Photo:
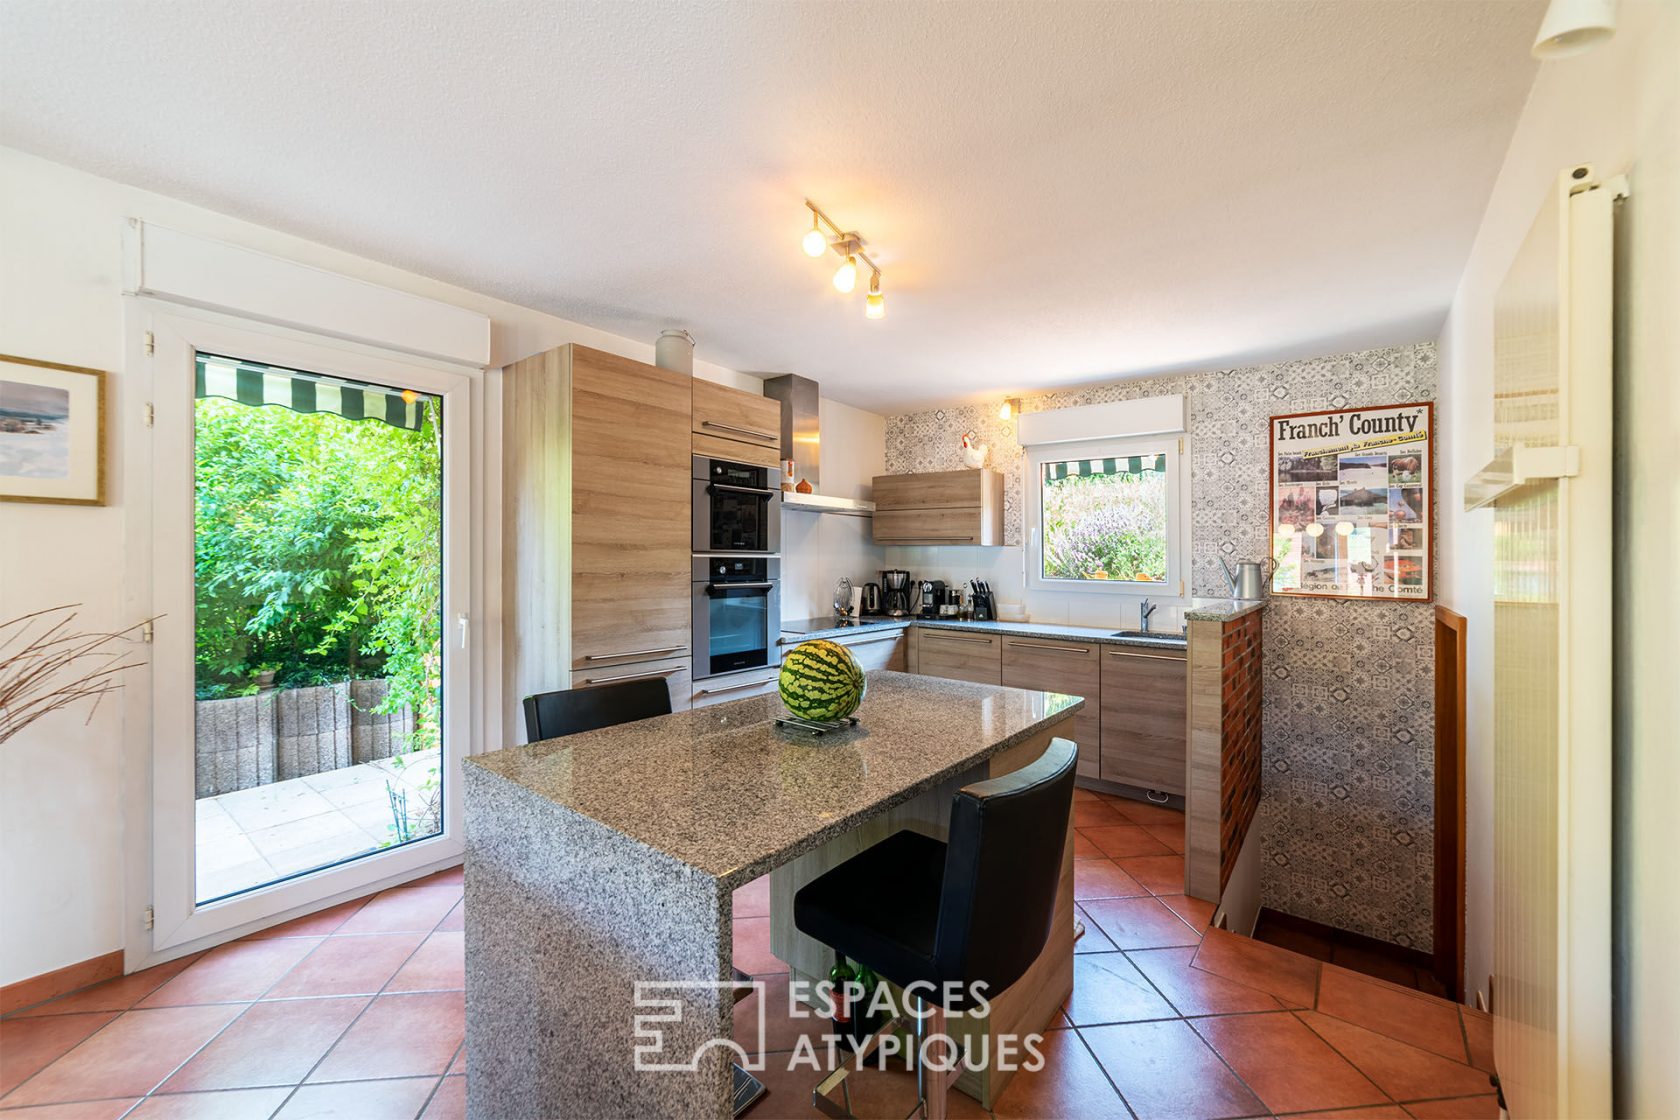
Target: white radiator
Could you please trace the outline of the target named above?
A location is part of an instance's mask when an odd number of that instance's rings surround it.
[[[1512,1117],[1608,1117],[1611,1113],[1611,686],[1613,221],[1622,181],[1599,182],[1590,166],[1564,171],[1501,285],[1495,305],[1495,460],[1466,485],[1465,507],[1494,506],[1494,1011],[1496,1066]]]

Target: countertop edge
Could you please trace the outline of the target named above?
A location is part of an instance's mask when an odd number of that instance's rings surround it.
[[[1222,622],[1231,621],[1263,609],[1268,605],[1269,599],[1258,600],[1232,600],[1206,604],[1187,609],[1183,616],[1186,622],[1201,621]]]
[[[786,649],[807,640],[840,638],[853,634],[904,630],[913,625],[931,629],[955,630],[1023,637],[1075,640],[1097,644],[1163,649],[1184,649],[1188,638],[1180,634],[1166,634],[1158,638],[1119,637],[1103,633],[1096,627],[1076,627],[1069,624],[1035,624],[1027,622],[907,618],[881,618],[806,632],[782,632],[781,645]],[[1069,634],[1068,630],[1098,631],[1094,633]]]

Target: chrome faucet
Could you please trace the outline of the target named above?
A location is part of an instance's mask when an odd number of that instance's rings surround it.
[[[1140,605],[1140,627],[1143,633],[1147,634],[1151,631],[1152,617],[1158,607],[1148,599],[1144,599]]]

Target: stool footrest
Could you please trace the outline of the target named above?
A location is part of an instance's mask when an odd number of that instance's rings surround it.
[[[905,1015],[898,1015],[871,1034],[862,1049],[856,1052],[820,1082],[813,1090],[813,1107],[835,1120],[853,1120],[853,1114],[850,1109],[849,1088],[845,1084],[854,1060],[859,1067],[875,1052],[884,1037],[906,1027]],[[843,1108],[832,1101],[829,1096],[837,1086],[842,1089],[846,1104]]]

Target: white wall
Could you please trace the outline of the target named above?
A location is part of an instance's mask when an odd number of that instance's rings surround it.
[[[1500,282],[1560,169],[1593,162],[1602,176],[1627,171],[1634,191],[1619,220],[1618,433],[1625,469],[1622,499],[1633,514],[1620,553],[1624,613],[1618,621],[1617,900],[1619,963],[1617,1014],[1618,1115],[1672,1115],[1680,1100],[1674,1039],[1680,1038],[1680,975],[1670,948],[1679,919],[1672,860],[1680,841],[1672,801],[1680,776],[1674,745],[1672,642],[1677,624],[1672,578],[1680,514],[1671,461],[1680,415],[1676,407],[1680,249],[1680,6],[1668,0],[1630,0],[1621,6],[1621,28],[1609,43],[1578,58],[1543,64],[1514,135],[1440,340],[1442,413],[1452,428],[1442,470],[1442,602],[1469,618],[1467,983],[1470,991],[1484,990],[1492,964],[1492,514],[1461,512],[1462,483],[1490,456],[1492,440],[1492,303]]]
[[[849,577],[854,586],[879,579],[879,570],[886,566],[884,548],[873,543],[871,519],[800,511],[784,513],[782,618],[789,621],[832,615],[834,587],[841,576]],[[819,472],[821,493],[832,497],[870,499],[874,476],[885,473],[885,417],[823,398],[819,402],[820,448]]]
[[[483,312],[492,318],[492,362],[497,365],[565,342],[578,342],[649,362],[653,345],[601,332],[0,147],[0,353],[110,370],[108,463],[112,466],[108,505],[98,508],[0,503],[0,620],[56,604],[81,603],[81,626],[114,630],[138,621],[125,613],[127,533],[125,496],[135,481],[121,477],[126,445],[133,437],[140,402],[124,386],[121,299],[121,241],[127,218],[136,217]],[[0,985],[120,949],[146,900],[123,897],[130,853],[146,851],[146,821],[124,819],[124,770],[146,764],[144,727],[126,727],[121,704],[107,702],[85,724],[80,713],[60,713],[0,747]],[[759,379],[700,362],[700,376],[757,391]]]

